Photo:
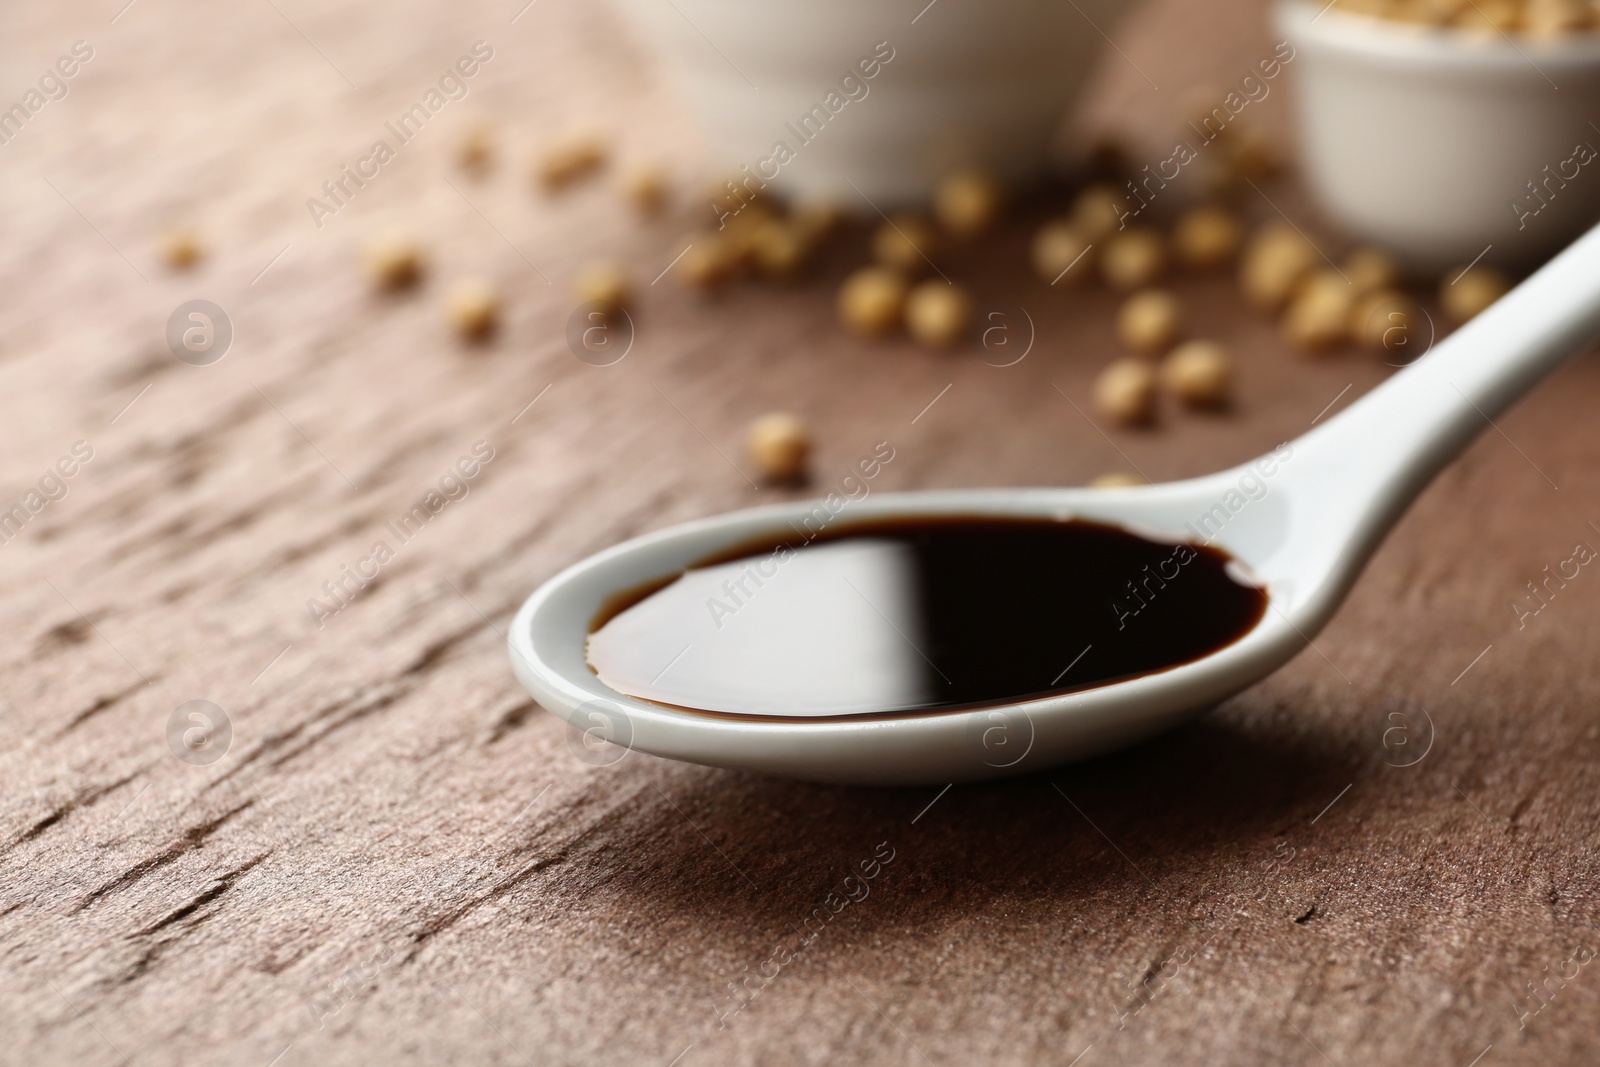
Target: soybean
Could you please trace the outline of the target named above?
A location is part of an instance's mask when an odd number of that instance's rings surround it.
[[[1173,234],[1173,247],[1179,261],[1194,269],[1212,269],[1225,266],[1235,260],[1243,239],[1243,227],[1236,215],[1227,209],[1214,206],[1205,206],[1192,209],[1180,217]]]
[[[364,258],[369,275],[377,288],[394,291],[411,287],[419,281],[424,270],[423,257],[418,245],[408,237],[397,233],[388,233],[373,239],[365,249]]]
[[[979,171],[962,171],[949,176],[940,183],[935,193],[934,216],[945,229],[959,238],[973,238],[991,229],[1000,216],[1003,203],[1003,194],[999,183],[989,174]]]
[[[620,266],[610,261],[594,261],[581,269],[575,279],[574,293],[580,304],[594,303],[601,305],[608,315],[623,310],[629,302],[630,290],[626,275]]]
[[[917,215],[903,215],[885,221],[873,235],[872,246],[875,259],[884,266],[896,269],[910,276],[916,276],[931,268],[931,256],[937,251],[937,236],[931,226]]]
[[[1507,293],[1512,288],[1510,279],[1496,269],[1480,265],[1461,271],[1457,270],[1449,273],[1441,281],[1439,292],[1440,303],[1451,321],[1457,324],[1465,323],[1486,309]]]
[[[1100,256],[1101,273],[1108,285],[1118,291],[1130,291],[1146,287],[1159,280],[1165,272],[1167,263],[1166,245],[1159,233],[1149,229],[1131,228],[1118,233],[1107,240]]]
[[[810,449],[810,441],[805,423],[796,415],[786,412],[772,412],[755,419],[748,428],[746,439],[747,451],[765,481],[780,483],[800,481],[804,474]]]
[[[562,190],[580,179],[591,176],[603,166],[607,158],[607,147],[597,134],[582,133],[572,135],[548,148],[536,163],[535,178],[549,192]]]
[[[1191,407],[1214,409],[1224,407],[1229,403],[1232,387],[1232,365],[1226,348],[1216,341],[1196,340],[1181,345],[1172,351],[1161,366],[1162,382],[1181,402]]]
[[[1327,269],[1312,274],[1297,292],[1288,308],[1283,321],[1283,333],[1291,343],[1308,352],[1321,352],[1336,347],[1349,339],[1349,325],[1356,294],[1349,280],[1335,270]]]
[[[453,283],[446,296],[447,314],[460,336],[469,341],[482,341],[492,335],[497,327],[499,315],[499,298],[494,288],[487,282],[480,279],[466,279]]]
[[[1111,420],[1128,425],[1148,424],[1154,418],[1156,394],[1156,373],[1147,361],[1139,359],[1119,359],[1104,368],[1094,383],[1094,395],[1097,408]]]
[[[1182,330],[1182,308],[1176,296],[1166,290],[1152,289],[1137,293],[1124,302],[1117,316],[1116,327],[1119,340],[1132,351],[1143,354],[1157,355],[1169,349],[1180,337]]]
[[[1320,257],[1314,246],[1294,228],[1285,224],[1273,224],[1264,228],[1253,237],[1245,249],[1240,270],[1240,284],[1246,299],[1261,309],[1275,312],[1287,304],[1304,277],[1313,269]]]
[[[900,325],[909,287],[901,274],[888,268],[872,267],[858,270],[845,280],[838,294],[838,308],[841,320],[847,328],[863,336],[876,337],[890,333]]]
[[[972,301],[961,286],[931,280],[922,283],[912,289],[907,300],[905,314],[907,328],[912,337],[923,344],[937,348],[951,348],[958,344],[967,334],[972,318]]]
[[[1035,235],[1031,248],[1032,263],[1039,277],[1049,283],[1072,285],[1082,282],[1090,276],[1093,264],[1090,254],[1091,243],[1070,221],[1058,220],[1047,224]]]

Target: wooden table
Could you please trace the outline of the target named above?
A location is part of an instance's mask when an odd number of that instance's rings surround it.
[[[849,339],[832,323],[832,287],[862,249],[858,234],[810,279],[697,300],[655,277],[681,246],[687,215],[641,227],[602,185],[543,200],[523,177],[534,147],[580,118],[611,128],[620,157],[660,158],[687,174],[703,156],[690,126],[610,7],[563,3],[227,4],[101,1],[14,9],[1,45],[8,102],[82,39],[94,54],[1,151],[6,213],[0,256],[4,511],[81,441],[93,454],[0,550],[7,657],[0,832],[0,1062],[24,1064],[668,1063],[1589,1064],[1600,1058],[1599,772],[1600,577],[1585,569],[1520,629],[1511,601],[1579,544],[1600,545],[1600,440],[1591,430],[1600,363],[1582,358],[1487,431],[1405,517],[1314,651],[1194,724],[1117,755],[1004,784],[904,791],[818,787],[631,755],[599,768],[574,756],[565,726],[530,703],[510,675],[502,635],[518,602],[559,568],[622,537],[775,496],[749,486],[739,441],[748,419],[775,406],[801,410],[817,430],[817,489],[882,438],[898,450],[880,488],[1074,483],[1131,464],[1162,480],[1245,460],[1349,402],[1389,372],[1369,356],[1300,359],[1218,279],[1181,282],[1198,331],[1233,344],[1243,373],[1235,416],[1168,415],[1156,432],[1104,431],[1082,413],[1093,374],[1114,352],[1109,293],[1049,289],[1024,269],[1025,223],[940,265],[990,299],[1016,298],[1038,322],[1036,349],[1014,368]],[[1228,84],[1271,48],[1260,4],[1158,2],[1119,30],[1085,122],[1130,126],[1156,152],[1185,83]],[[465,100],[453,102],[319,230],[304,205],[480,38],[494,47]],[[601,253],[624,259],[640,288],[635,349],[609,368],[580,363],[562,340],[573,272]],[[372,298],[355,263],[364,238],[391,223],[422,235],[434,268],[419,294]],[[476,272],[505,287],[508,322],[494,346],[462,351],[438,313],[446,282]],[[163,340],[169,314],[195,297],[223,306],[237,336],[220,362],[185,366]],[[494,457],[416,536],[400,545],[387,528],[482,440]],[[215,763],[181,762],[168,742],[198,699],[223,709],[232,739]],[[480,184],[452,169],[452,143],[478,119],[496,123],[509,158]],[[395,557],[320,629],[306,605],[382,540]],[[169,273],[152,252],[157,234],[179,222],[198,226],[212,254],[191,274]],[[876,873],[863,900],[832,896],[864,862]],[[1288,126],[1281,92],[1257,108],[1268,129]]]

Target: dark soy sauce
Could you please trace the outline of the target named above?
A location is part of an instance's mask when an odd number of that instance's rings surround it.
[[[853,524],[802,541],[797,538],[748,544],[618,598],[592,625],[586,654],[599,679],[620,693],[687,710],[739,717],[821,720],[978,707],[1088,688],[1194,661],[1231,643],[1253,628],[1266,611],[1267,593],[1243,580],[1225,553],[1203,545],[1151,541],[1115,527],[1074,520],[929,517]]]

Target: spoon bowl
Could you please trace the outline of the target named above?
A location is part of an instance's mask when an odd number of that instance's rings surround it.
[[[790,532],[810,515],[815,503],[802,501],[741,511],[652,533],[593,556],[551,580],[522,607],[512,629],[512,663],[524,685],[545,706],[589,734],[588,743],[603,741],[683,760],[819,780],[881,784],[911,784],[988,778],[1091,755],[1152,735],[1243,688],[1296,652],[1304,643],[1290,626],[1274,623],[1274,611],[1242,639],[1205,659],[1124,683],[995,707],[961,711],[938,710],[857,721],[756,721],[707,716],[625,696],[607,687],[585,661],[589,625],[619,591],[646,585],[734,547]],[[1060,520],[1085,519],[1116,524],[1154,540],[1191,540],[1185,528],[1227,492],[1222,478],[1126,490],[995,489],[875,494],[850,505],[837,519],[840,526],[886,519],[977,516]],[[1251,502],[1262,531],[1281,523],[1283,501],[1270,493]]]
[[[818,505],[807,500],[740,511],[647,534],[592,556],[548,580],[519,610],[509,636],[512,667],[534,698],[569,723],[584,758],[605,763],[632,749],[697,763],[824,781],[885,785],[939,784],[1028,773],[1116,748],[1160,732],[1255,683],[1303,650],[1332,616],[1386,532],[1425,485],[1508,405],[1600,332],[1600,234],[1592,230],[1501,301],[1339,415],[1242,466],[1188,481],[1119,489],[1020,488],[872,494],[849,503],[836,515],[839,528],[887,519],[973,516],[1099,522],[1160,542],[1207,544],[1224,550],[1267,595],[1267,611],[1249,632],[1201,659],[1108,684],[971,709],[918,711],[822,721],[720,717],[678,709],[623,695],[604,684],[585,659],[590,626],[620,594],[671,578],[719,553],[798,530]]]

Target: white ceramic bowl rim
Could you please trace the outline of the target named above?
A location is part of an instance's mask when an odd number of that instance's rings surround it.
[[[1549,39],[1522,36],[1487,38],[1450,28],[1418,25],[1324,7],[1320,0],[1285,0],[1280,9],[1280,22],[1300,40],[1314,35],[1320,47],[1335,49],[1377,61],[1418,69],[1483,71],[1510,68],[1557,72],[1575,67],[1590,68],[1600,63],[1600,31],[1584,31]]]

